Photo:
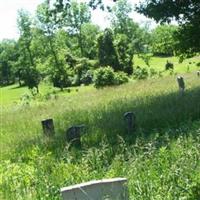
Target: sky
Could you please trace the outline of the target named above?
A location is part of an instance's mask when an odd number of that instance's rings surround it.
[[[20,9],[24,9],[28,11],[33,15],[34,15],[36,9],[39,4],[43,2],[43,0],[0,0],[0,40],[5,39],[16,39],[19,37],[19,33],[17,27],[17,11]],[[104,28],[109,25],[108,24],[108,17],[103,12],[99,10],[96,10],[92,12],[92,22]],[[134,20],[134,21],[139,23],[147,21],[147,19],[143,16],[135,12],[131,14],[131,15]],[[128,0],[133,4],[137,3],[141,0]],[[111,2],[111,0],[103,0],[106,2]],[[152,26],[156,25],[152,22]],[[77,1],[81,1],[83,0],[79,0]]]

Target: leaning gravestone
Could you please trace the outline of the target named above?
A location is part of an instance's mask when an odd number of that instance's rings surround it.
[[[112,179],[108,179],[91,181],[86,183],[79,184],[63,188],[61,188],[61,192],[63,199],[64,200],[127,200],[129,199],[128,195],[127,180],[126,178],[114,178]]]
[[[75,146],[81,146],[81,140],[80,142],[81,137],[81,133],[85,131],[85,125],[76,125],[72,126],[67,130],[66,135],[67,141],[72,143]]]
[[[136,127],[136,118],[134,113],[132,112],[126,112],[124,115],[124,120],[126,121],[127,129],[128,133],[130,134],[130,133],[135,131]]]
[[[48,119],[41,121],[43,129],[43,131],[44,135],[49,136],[53,136],[55,133],[54,128],[53,119]]]
[[[180,76],[178,76],[177,79],[178,84],[180,93],[183,94],[185,89],[185,85],[184,78]]]

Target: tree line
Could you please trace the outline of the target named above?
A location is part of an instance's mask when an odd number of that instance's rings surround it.
[[[35,16],[31,16],[27,11],[21,9],[18,13],[17,23],[20,34],[19,40],[4,40],[0,42],[0,85],[7,85],[18,81],[20,86],[25,85],[31,89],[37,88],[41,80],[47,80],[53,83],[54,87],[58,87],[62,90],[66,87],[92,83],[95,72],[104,73],[98,68],[102,69],[109,66],[114,72],[119,74],[115,77],[122,77],[129,76],[134,73],[134,62],[133,57],[135,54],[144,55],[151,53],[158,56],[172,56],[177,53],[177,40],[180,27],[172,25],[159,25],[154,30],[150,30],[147,26],[141,26],[132,20],[130,14],[133,10],[132,5],[126,0],[117,0],[113,7],[105,8],[100,1],[91,1],[87,3],[75,1],[57,1],[53,4],[50,0],[46,0],[39,5],[36,11]],[[109,13],[110,19],[110,27],[103,30],[98,26],[93,24],[91,18],[91,10],[98,6],[105,11]],[[98,77],[102,76],[98,73]]]

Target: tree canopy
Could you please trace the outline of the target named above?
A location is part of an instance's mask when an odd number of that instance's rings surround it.
[[[178,53],[184,55],[191,56],[195,54],[200,52],[200,39],[199,35],[200,31],[200,1],[198,0],[178,0],[174,1],[170,0],[164,0],[166,1],[160,0],[157,1],[153,0],[143,1],[137,8],[137,11],[149,17],[154,19],[158,22],[159,22],[163,23],[168,22],[168,23],[174,20],[176,20],[179,24],[179,30],[177,31],[176,38],[178,42],[177,49]]]

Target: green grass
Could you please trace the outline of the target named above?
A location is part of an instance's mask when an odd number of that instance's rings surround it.
[[[2,87],[0,89],[0,105],[4,107],[7,106],[14,105],[14,106],[20,103],[23,98],[23,96],[27,95],[31,96],[31,92],[26,86],[22,87],[19,87],[18,83],[13,85]],[[90,90],[91,90],[91,86],[83,87],[76,87],[65,89],[66,92],[61,92],[59,88],[56,88],[51,85],[45,83],[41,83],[39,86],[39,90],[41,95],[46,95],[54,92],[56,94],[60,96],[66,96],[72,95],[77,93],[76,89],[77,90],[80,92],[84,92]],[[66,91],[69,89],[70,89],[70,93]]]
[[[198,56],[196,57],[190,58],[185,60],[181,63],[179,63],[179,58],[177,57],[152,57],[150,61],[150,67],[154,69],[159,72],[160,71],[164,71],[165,69],[165,65],[167,61],[172,62],[174,65],[174,72],[177,73],[185,73],[195,71],[199,69],[196,64],[200,61],[200,57]],[[146,68],[148,68],[143,60],[137,56],[135,56],[134,59],[134,66],[138,66]]]
[[[98,90],[91,87],[80,88],[78,92],[66,93],[59,93],[57,97],[47,100],[39,97],[28,104],[12,105],[2,109],[1,116],[1,125],[0,145],[1,149],[0,184],[1,198],[6,200],[23,199],[41,199],[50,200],[60,199],[59,189],[64,186],[91,180],[119,176],[127,177],[130,196],[130,200],[141,199],[169,200],[180,199],[199,199],[200,183],[200,134],[199,130],[200,124],[200,80],[195,73],[184,74],[187,89],[183,97],[179,94],[175,75],[157,79],[132,82],[116,87],[110,87]],[[82,137],[82,148],[75,148],[65,141],[65,132],[72,124],[87,124],[87,134]],[[128,136],[122,114],[127,111],[134,111],[137,119],[137,131]],[[46,138],[42,135],[41,120],[49,117],[54,119],[56,134],[54,138]]]
[[[167,60],[173,62],[174,66],[174,74],[184,74],[190,72],[194,72],[198,70],[200,68],[195,65],[200,61],[200,57],[195,57],[188,59],[184,60],[181,64],[180,62],[179,64],[178,57],[152,57],[151,61],[150,62],[150,67],[154,69],[158,72],[160,72],[164,71],[166,62]],[[30,90],[26,87],[18,87],[18,84],[14,84],[16,85],[12,85],[0,88],[0,106],[6,106],[15,105],[19,103],[21,98],[26,94],[30,95]],[[52,93],[54,90],[56,94],[60,96],[69,96],[73,94],[76,94],[76,89],[77,89],[82,92],[89,91],[94,91],[94,87],[93,89],[92,86],[86,87],[74,87],[70,88],[72,92],[68,93],[69,92],[60,92],[59,88],[55,88],[51,85],[47,84],[43,83],[39,85],[40,94],[45,95],[48,93]],[[142,59],[135,55],[134,60],[134,66],[139,66],[144,68],[148,68]],[[164,77],[165,76],[169,76],[170,72],[163,72]],[[188,65],[189,67],[189,72],[188,69]]]

